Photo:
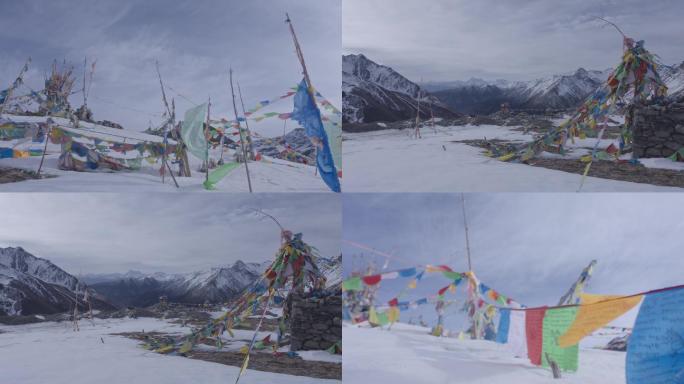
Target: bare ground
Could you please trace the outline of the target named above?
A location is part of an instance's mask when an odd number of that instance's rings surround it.
[[[249,365],[250,369],[268,372],[326,379],[333,379],[342,380],[341,364],[337,363],[305,360],[295,357],[289,357],[283,354],[277,356],[269,352],[255,352],[250,355]],[[191,351],[181,356],[189,358],[240,367],[244,360],[244,355],[239,352],[219,350],[215,351]],[[141,341],[148,341],[152,339],[160,341],[173,335],[156,332],[125,332],[111,334]],[[198,343],[214,346],[213,340],[207,339],[201,339]],[[248,340],[241,340],[248,343]]]
[[[0,167],[0,184],[7,183],[17,182],[27,180],[56,177],[55,176],[44,174],[38,177],[37,172],[14,168]]]

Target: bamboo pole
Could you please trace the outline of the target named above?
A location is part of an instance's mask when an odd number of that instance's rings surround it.
[[[248,165],[248,160],[245,148],[244,141],[245,141],[238,114],[237,109],[235,96],[233,84],[233,71],[231,67],[229,70],[229,76],[233,106],[234,108],[235,119],[238,126],[240,137],[241,148],[244,162],[248,184],[249,192],[251,193],[253,192],[252,188],[250,175]]]
[[[248,145],[248,151],[250,152],[251,158],[253,161],[256,157],[255,150],[254,150],[251,132],[246,116],[246,111],[241,91],[241,89],[239,81],[236,81],[238,89],[239,98],[241,103],[243,114],[244,117],[245,115],[245,122],[247,135]]]

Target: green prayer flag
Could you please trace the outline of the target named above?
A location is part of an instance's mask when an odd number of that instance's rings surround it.
[[[564,307],[558,308],[547,309],[544,316],[543,325],[542,360],[542,366],[547,367],[549,366],[546,356],[548,354],[550,358],[556,362],[562,370],[574,372],[578,367],[578,344],[565,348],[561,348],[558,344],[558,337],[566,333],[568,329],[574,321],[577,313],[577,307]]]
[[[181,136],[189,152],[201,160],[206,161],[208,158],[208,151],[206,138],[204,132],[204,124],[206,119],[207,107],[206,103],[187,110],[184,117],[181,128]]]
[[[445,277],[450,280],[460,280],[462,276],[461,277],[461,273],[457,272],[447,271],[443,271],[445,272],[442,272]]]
[[[383,326],[389,324],[389,320],[388,316],[386,312],[379,312],[377,313],[378,325]]]
[[[229,173],[240,165],[239,163],[235,162],[229,162],[231,163],[226,163],[216,168],[209,173],[208,179],[204,182],[204,186],[206,190],[211,190],[215,189],[215,184],[221,180]]]
[[[359,291],[363,289],[362,286],[362,282],[360,277],[353,277],[349,279],[348,279],[343,282],[343,289],[346,291]]]

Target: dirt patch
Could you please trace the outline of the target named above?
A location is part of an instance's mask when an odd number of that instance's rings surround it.
[[[249,369],[268,372],[326,379],[334,379],[341,380],[341,364],[337,363],[304,360],[298,357],[290,357],[284,354],[276,355],[269,352],[255,352],[250,355]],[[239,352],[223,351],[192,351],[178,356],[233,366],[240,367],[244,360],[244,355]],[[121,336],[144,342],[151,342],[162,344],[176,342],[174,335],[158,332],[123,332],[110,335]],[[215,340],[207,338],[201,338],[197,343],[215,347]],[[237,340],[247,344],[250,340]]]
[[[684,172],[673,170],[648,168],[641,165],[636,165],[624,162],[602,161],[594,161],[588,174],[590,176],[607,179],[672,187],[684,187]],[[530,162],[529,165],[551,169],[578,174],[583,174],[586,164],[576,159],[552,159],[538,158]]]
[[[325,379],[331,379],[342,380],[342,365],[338,363],[304,360],[300,358],[294,358],[283,355],[277,356],[270,353],[255,353],[250,356],[249,365],[249,369],[268,372]],[[244,355],[238,352],[214,352],[194,351],[187,354],[189,358],[218,363],[233,366],[240,367],[244,360]]]
[[[56,177],[57,176],[43,174],[39,177],[36,172],[21,169],[13,168],[0,167],[0,184],[7,183],[18,182],[26,180],[31,180]]]

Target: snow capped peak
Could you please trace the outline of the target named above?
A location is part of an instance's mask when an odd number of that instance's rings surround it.
[[[48,260],[36,257],[26,251],[21,247],[8,247],[6,248],[0,248],[0,264],[17,271],[39,279],[45,282],[61,286],[75,292],[81,292],[85,289],[85,285],[76,278],[55,265]]]

